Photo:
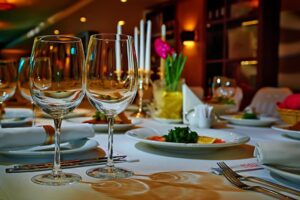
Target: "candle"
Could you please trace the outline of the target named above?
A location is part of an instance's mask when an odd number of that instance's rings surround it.
[[[161,38],[164,42],[166,39],[166,28],[165,24],[162,24],[161,29]]]
[[[160,61],[160,79],[163,80],[164,78],[164,70],[165,60],[161,58]],[[161,38],[164,42],[166,39],[166,28],[165,24],[162,24],[161,29]]]
[[[120,35],[117,35],[116,38],[117,40],[115,45],[116,51],[115,49],[116,57],[116,68],[118,74],[121,70],[121,57],[120,53],[121,55],[120,48]],[[118,24],[117,29],[117,34],[122,34],[122,29],[121,25]]]
[[[122,34],[122,26],[119,24],[118,23],[117,30],[117,34]]]
[[[135,27],[134,30],[134,42],[135,50],[137,57],[137,63],[139,67],[139,58],[138,54],[139,56],[138,41],[138,27]]]
[[[149,19],[147,22],[147,27],[146,42],[145,59],[145,69],[146,71],[150,71],[151,59],[150,60],[151,56],[151,22]]]
[[[144,60],[144,22],[142,19],[140,22],[140,46],[139,51],[140,55],[139,58],[140,56],[139,62],[140,66],[139,64],[141,70],[143,70]]]

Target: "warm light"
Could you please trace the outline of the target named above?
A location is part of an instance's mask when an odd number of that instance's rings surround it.
[[[125,25],[125,21],[124,20],[120,20],[119,22],[118,20],[118,25],[122,26]]]
[[[258,61],[256,60],[250,60],[248,61],[241,61],[241,63],[239,64],[244,65],[254,65],[258,64]]]
[[[128,1],[126,0],[119,0],[123,3],[126,3]]]
[[[10,3],[6,2],[4,1],[5,2],[0,2],[0,10],[2,11],[6,11],[11,10],[17,7],[15,6],[17,5]]]
[[[257,25],[258,24],[258,20],[253,20],[249,21],[246,21],[242,23],[242,26],[246,26]]]
[[[184,40],[183,45],[187,47],[191,47],[195,46],[195,42],[193,41],[185,41]]]
[[[87,21],[87,18],[85,17],[80,17],[80,22],[84,23],[85,22]]]
[[[56,35],[60,34],[60,31],[57,29],[55,29],[53,33]]]

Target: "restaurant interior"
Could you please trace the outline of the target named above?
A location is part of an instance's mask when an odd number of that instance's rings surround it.
[[[37,199],[42,193],[47,200],[56,195],[57,199],[168,199],[300,199],[300,4],[298,0],[48,0],[0,0],[0,200],[18,200]]]

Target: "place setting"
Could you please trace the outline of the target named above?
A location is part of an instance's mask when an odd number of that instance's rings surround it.
[[[106,132],[108,129],[108,122],[104,114],[98,111],[89,110],[89,113],[94,112],[94,115],[90,117],[79,117],[69,118],[65,121],[71,122],[77,124],[79,123],[84,124],[89,124],[93,127],[96,132]],[[133,128],[137,126],[141,123],[141,119],[129,117],[128,116],[124,111],[116,116],[115,121],[114,127],[114,131],[119,132],[123,132]]]

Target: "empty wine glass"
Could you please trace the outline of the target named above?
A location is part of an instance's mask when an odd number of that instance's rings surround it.
[[[84,96],[84,83],[83,79],[84,65],[84,55],[82,43],[80,39],[76,37],[57,35],[53,36],[50,35],[46,36],[40,36],[35,39],[31,57],[30,82],[30,90],[34,103],[53,118],[55,127],[55,147],[53,169],[51,173],[41,174],[33,177],[32,181],[39,184],[50,185],[63,185],[79,181],[82,179],[79,175],[71,173],[63,173],[60,164],[60,137],[62,118],[77,107],[80,103]]]
[[[107,163],[105,167],[91,169],[87,171],[87,175],[98,178],[107,179],[125,178],[133,175],[133,172],[120,168],[115,167],[113,161],[113,133],[114,117],[125,109],[132,101],[135,96],[137,89],[138,77],[136,60],[136,56],[133,43],[131,36],[115,34],[97,34],[90,37],[86,62],[86,94],[91,104],[98,110],[104,113],[108,121],[108,150]]]
[[[231,98],[235,95],[236,85],[236,81],[233,79],[228,78],[223,76],[217,76],[213,78],[212,89],[213,93],[213,97],[221,97],[226,99],[230,99]]]
[[[234,79],[226,78],[223,82],[222,86],[220,90],[221,95],[224,97],[229,99],[234,97],[237,85],[236,86],[236,81]]]
[[[29,84],[30,73],[30,57],[22,57],[19,62],[18,75],[18,87],[22,97],[23,97],[27,100],[32,104],[32,111],[33,113],[32,126],[35,126],[36,117],[35,108],[35,104],[31,96]]]
[[[14,95],[16,89],[17,81],[16,62],[13,60],[0,60],[0,109],[1,107],[0,114],[0,126],[2,129],[2,115],[4,111],[3,104],[3,103]]]

